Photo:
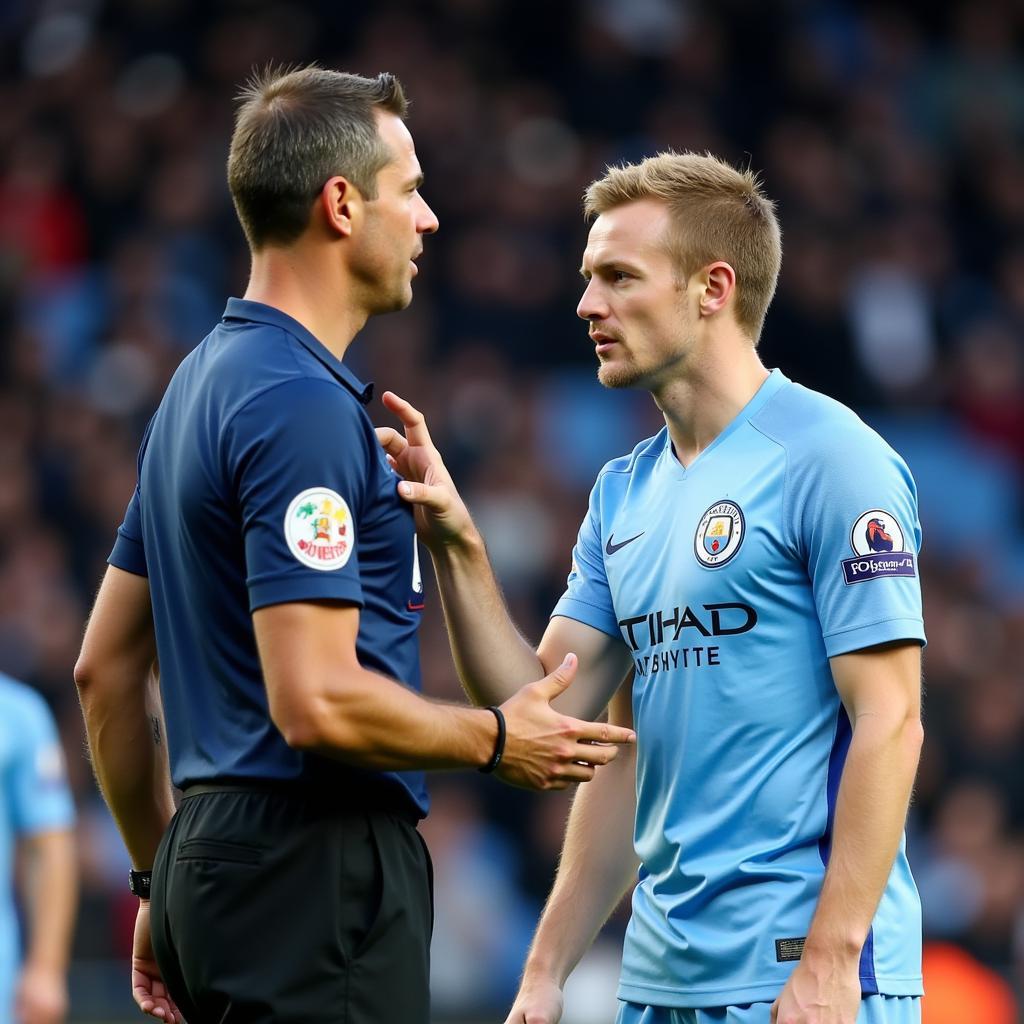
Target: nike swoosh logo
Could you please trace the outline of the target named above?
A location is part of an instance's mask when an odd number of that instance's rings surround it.
[[[617,544],[613,543],[613,535],[609,536],[605,549],[606,554],[610,556],[622,548],[644,535],[644,530],[640,533]]]

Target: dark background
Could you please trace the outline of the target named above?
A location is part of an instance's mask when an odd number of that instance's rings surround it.
[[[758,169],[779,206],[785,245],[782,278],[761,345],[764,362],[855,407],[905,455],[919,483],[925,539],[927,741],[908,837],[931,940],[954,944],[973,958],[932,972],[966,991],[979,964],[1020,991],[1024,957],[1024,521],[1021,492],[1024,457],[1024,7],[1008,2],[865,4],[577,0],[573,2],[188,3],[163,0],[0,3],[0,668],[39,687],[59,717],[78,803],[83,895],[75,944],[73,1017],[106,1022],[126,1010],[132,901],[125,890],[126,856],[91,780],[71,673],[89,604],[134,481],[137,442],[171,372],[219,317],[226,296],[244,290],[247,256],[223,180],[235,92],[255,65],[310,62],[362,73],[397,72],[412,100],[410,122],[441,231],[427,242],[411,310],[372,322],[347,357],[356,370],[420,404],[485,534],[509,600],[525,633],[536,640],[568,573],[569,553],[597,468],[661,425],[647,395],[603,393],[585,331],[574,315],[585,232],[579,194],[610,163],[670,148],[706,150]],[[503,1019],[559,846],[567,798],[520,795],[490,780],[451,776],[436,781],[434,814],[424,826],[439,870],[434,989],[438,1017]],[[599,1024],[610,1018],[624,913],[617,915],[571,985],[567,1022]],[[435,592],[429,587],[422,644],[427,689],[437,697],[458,697]],[[972,989],[975,1010],[946,1018],[950,998],[926,1000],[926,1020],[1003,1024]]]

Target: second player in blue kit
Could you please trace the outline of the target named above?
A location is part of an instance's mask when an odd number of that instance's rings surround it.
[[[900,457],[848,409],[763,367],[756,346],[780,270],[781,238],[775,212],[755,176],[707,155],[667,154],[611,170],[587,191],[586,209],[593,222],[581,268],[586,284],[577,312],[587,324],[605,387],[647,389],[665,418],[665,429],[601,470],[581,527],[565,591],[536,650],[521,638],[507,615],[480,538],[417,411],[395,395],[384,400],[403,419],[405,432],[377,431],[417,509],[420,537],[430,546],[462,682],[483,702],[511,692],[518,677],[557,663],[567,649],[580,656],[580,687],[564,696],[566,707],[589,715],[609,701],[609,721],[636,726],[638,746],[574,799],[559,869],[507,1024],[556,1024],[565,980],[625,891],[633,890],[619,989],[621,1024],[910,1024],[920,1016],[920,903],[905,857],[903,827],[920,749],[920,652],[924,639],[917,560],[921,539],[914,482]]]

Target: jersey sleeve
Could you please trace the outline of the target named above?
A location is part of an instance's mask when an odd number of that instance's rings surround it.
[[[33,834],[45,831],[70,828],[74,821],[74,808],[67,781],[64,755],[51,714],[44,701],[34,693],[30,693],[31,700],[25,701],[19,713],[18,749],[10,767],[10,792],[13,826],[18,834]]]
[[[141,492],[138,482],[127,507],[123,522],[118,528],[114,546],[107,560],[109,564],[128,572],[141,576],[148,576],[141,521]],[[153,423],[152,418],[146,427],[140,447],[137,465],[138,477],[140,481],[143,460]]]
[[[582,622],[616,638],[622,638],[613,606],[605,568],[601,537],[600,500],[600,477],[591,493],[587,515],[583,521],[573,550],[571,570],[567,579],[567,587],[552,612],[552,617],[559,615]]]
[[[118,528],[114,546],[107,560],[110,565],[140,576],[148,576],[141,526],[140,509],[140,493],[137,485],[125,513],[124,521]]]
[[[820,452],[797,469],[793,483],[797,542],[805,559],[828,657],[896,640],[925,641],[918,562],[922,536],[918,515],[916,487],[906,463],[880,438],[866,428],[854,437],[831,439],[825,454]]]
[[[256,397],[234,416],[226,433],[228,468],[240,508],[251,611],[271,604],[314,599],[336,599],[362,606],[359,561],[360,517],[364,504],[372,457],[369,422],[353,398],[331,381],[302,378],[279,385]]]

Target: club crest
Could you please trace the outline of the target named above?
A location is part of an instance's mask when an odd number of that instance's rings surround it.
[[[729,562],[739,551],[745,532],[745,525],[742,511],[738,505],[730,501],[723,500],[716,503],[705,512],[700,521],[694,539],[694,552],[698,561],[707,568],[717,568]]]

